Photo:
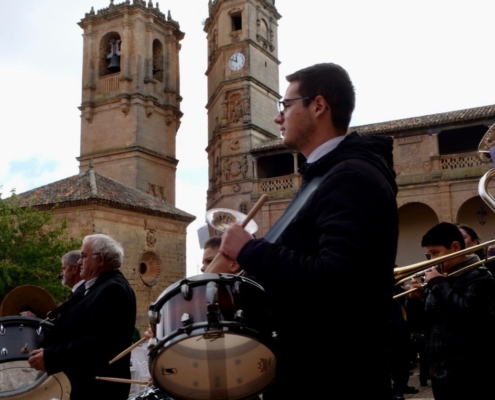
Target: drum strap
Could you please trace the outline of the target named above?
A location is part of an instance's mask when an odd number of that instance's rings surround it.
[[[297,194],[293,201],[289,205],[282,216],[267,233],[263,238],[267,241],[273,243],[277,240],[288,225],[294,218],[298,212],[305,203],[310,196],[317,188],[322,180],[323,180],[324,176],[316,176],[299,192]]]
[[[52,322],[58,318],[62,314],[70,309],[81,300],[84,296],[85,290],[80,290],[81,288],[80,286],[76,291],[76,292],[71,295],[68,300],[53,310],[47,313],[47,318],[43,321],[39,323],[42,325],[44,321],[48,321]],[[84,283],[81,287],[84,288]]]

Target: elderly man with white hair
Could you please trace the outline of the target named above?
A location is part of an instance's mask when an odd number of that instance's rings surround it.
[[[96,376],[112,377],[130,379],[130,354],[109,365],[109,361],[132,344],[136,315],[136,303],[135,294],[123,274],[118,270],[122,264],[123,256],[122,246],[111,237],[101,234],[95,234],[84,237],[79,262],[81,269],[81,278],[84,279],[85,291],[80,291],[52,313],[57,318],[52,333],[42,349],[33,350],[29,363],[34,369],[47,371],[49,375],[63,371],[71,381],[71,400],[97,398],[117,400],[129,398],[130,384],[118,383],[96,380]]]

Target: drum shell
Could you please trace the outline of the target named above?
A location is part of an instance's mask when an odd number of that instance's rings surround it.
[[[54,326],[49,322],[43,322],[43,327],[40,328],[41,319],[32,317],[12,316],[7,317],[0,317],[0,363],[22,360],[27,360],[30,356],[32,350],[41,348],[47,339],[47,335],[49,335],[49,330]],[[22,350],[26,347],[26,350]]]
[[[230,274],[211,274],[200,275],[182,280],[167,288],[155,303],[150,306],[150,310],[157,312],[160,316],[160,322],[157,326],[156,335],[157,339],[173,338],[184,325],[182,319],[186,313],[190,316],[193,327],[187,334],[191,335],[195,334],[194,330],[199,329],[200,333],[204,333],[204,325],[200,322],[206,322],[207,304],[207,282],[216,282],[218,290],[218,318],[221,323],[239,321],[239,326],[229,324],[229,329],[243,331],[247,328],[261,340],[265,339],[270,340],[272,335],[270,327],[272,323],[269,304],[266,294],[262,287],[250,279]],[[185,298],[181,288],[187,285],[189,298]],[[201,327],[193,328],[200,323]],[[241,311],[242,315],[235,315]]]

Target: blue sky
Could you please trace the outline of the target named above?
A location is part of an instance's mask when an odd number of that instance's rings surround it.
[[[303,1],[276,0],[276,5],[282,17],[279,24],[280,93],[284,93],[286,86],[284,76],[300,68],[319,62],[335,62],[347,69],[356,87],[357,103],[352,126],[495,104],[495,76],[493,72],[493,1],[475,0],[468,2],[440,0],[395,1],[389,0]],[[76,23],[94,6],[95,10],[109,6],[110,0],[25,0],[21,1],[3,1],[0,17],[0,84],[2,91],[0,98],[0,183],[4,195],[14,188],[22,192],[78,173],[80,118],[82,52],[82,31]],[[161,0],[160,7],[165,14],[170,8],[173,19],[177,20],[185,34],[181,51],[182,123],[177,138],[177,206],[198,217],[188,230],[188,275],[196,275],[201,256],[196,231],[204,221],[207,181],[207,162],[205,150],[207,145],[206,92],[207,45],[202,23],[208,17],[208,0]]]

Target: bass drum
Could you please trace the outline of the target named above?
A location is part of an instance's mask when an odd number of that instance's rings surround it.
[[[250,279],[236,275],[211,273],[196,276],[179,281],[167,288],[150,307],[151,324],[158,342],[150,351],[150,372],[156,386],[175,399],[201,400],[214,399],[243,399],[250,398],[264,390],[272,381],[275,375],[276,363],[273,347],[275,338],[266,293],[262,287]]]
[[[41,319],[28,317],[14,316],[0,318],[0,399],[6,398],[20,400],[36,400],[69,399],[71,387],[66,374],[60,373],[49,376],[44,372],[35,370],[29,366],[28,359],[32,350],[40,348],[43,341],[52,324],[45,322],[40,326]]]

